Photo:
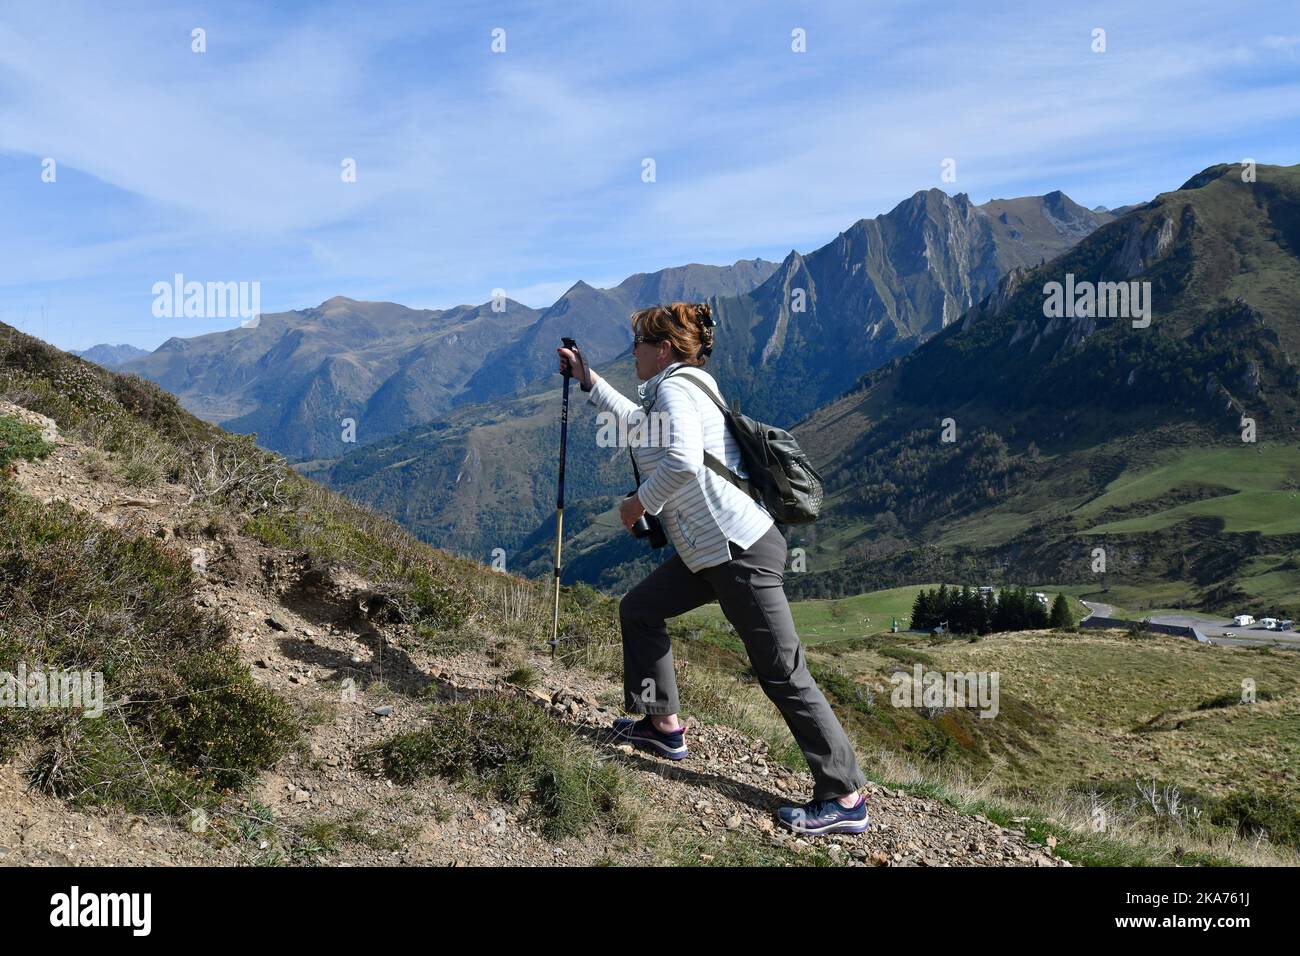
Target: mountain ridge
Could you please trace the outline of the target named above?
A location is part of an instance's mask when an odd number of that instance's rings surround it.
[[[599,313],[611,349],[620,348],[623,331],[613,319],[625,308],[641,306],[635,295],[658,289],[689,291],[745,285],[766,268],[762,260],[741,260],[735,267],[689,266],[629,277],[616,295],[578,280],[551,309],[532,309],[512,299],[436,310],[414,309],[393,302],[356,300],[339,294],[313,307],[261,316],[257,325],[168,340],[154,352],[124,364],[122,370],[150,379],[176,394],[187,407],[201,417],[235,431],[255,432],[263,446],[295,458],[340,457],[352,442],[363,445],[429,420],[463,402],[486,380],[475,376],[486,359],[518,342],[533,342],[550,317],[564,316],[571,323],[587,313]],[[492,389],[499,387],[500,373],[486,377]],[[596,354],[601,354],[601,339],[589,340]]]
[[[128,344],[113,344],[101,343],[84,350],[73,350],[68,354],[73,354],[109,369],[114,369],[134,359],[147,355],[150,351]]]
[[[859,220],[824,246],[806,255],[793,249],[754,290],[735,297],[708,297],[718,328],[709,369],[746,413],[785,426],[854,384],[866,367],[904,353],[958,315],[954,304],[993,286],[1004,267],[1041,260],[1041,239],[1020,237],[969,202],[936,190],[920,190],[880,217]],[[513,553],[553,525],[553,459],[558,443],[555,418],[559,400],[553,350],[560,337],[580,330],[556,321],[544,356],[551,372],[498,401],[456,408],[433,427],[418,426],[313,471],[333,487],[394,515],[427,539],[462,553],[479,555],[499,546]],[[572,425],[567,476],[570,499],[608,502],[632,480],[626,457],[581,440]],[[631,357],[626,347],[599,371],[625,394],[635,394]],[[483,463],[482,482],[466,484],[459,464],[469,457]],[[776,375],[769,373],[789,350],[806,345],[812,350]],[[521,566],[534,569],[545,549],[540,545],[520,555]],[[795,288],[806,294],[807,312],[790,311]],[[1031,198],[1011,210],[1024,219],[1035,206]],[[605,325],[630,342],[630,329]],[[952,219],[964,224],[961,230],[945,228]],[[575,337],[590,357],[587,341],[579,333]],[[1043,235],[1055,227],[1043,219]],[[857,345],[843,345],[841,335]]]
[[[1242,449],[1243,415],[1255,421],[1261,453],[1295,441],[1295,423],[1300,416],[1299,327],[1290,309],[1300,285],[1300,167],[1261,167],[1259,184],[1242,183],[1233,167],[1219,164],[1189,179],[1191,187],[1161,194],[1096,232],[1048,266],[1011,271],[984,301],[911,354],[863,376],[857,387],[800,423],[795,434],[828,475],[828,495],[847,524],[817,528],[818,538],[873,540],[869,551],[857,547],[833,580],[846,582],[860,575],[931,574],[947,559],[926,541],[959,540],[967,561],[1042,580],[1085,581],[1094,506],[1122,473],[1130,482],[1155,457],[1189,468],[1215,449]],[[1147,552],[1151,574],[1192,575],[1182,600],[1204,608],[1232,603],[1232,585],[1270,545],[1201,519],[1129,538],[1106,535],[1112,547]],[[1149,327],[1135,328],[1132,316],[1044,314],[1048,287],[1063,283],[1149,282],[1154,305]],[[941,420],[951,418],[968,438],[947,448],[933,443]],[[1257,492],[1259,507],[1278,507],[1286,495],[1284,483]],[[1280,533],[1271,545],[1287,555],[1300,539]],[[1125,571],[1136,584],[1143,570],[1133,564]]]

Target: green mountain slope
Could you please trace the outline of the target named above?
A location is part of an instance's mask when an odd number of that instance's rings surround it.
[[[1060,193],[973,205],[965,194],[950,196],[938,189],[919,192],[883,216],[860,220],[830,243],[805,256],[793,251],[773,276],[752,292],[736,297],[711,300],[721,329],[713,359],[715,374],[748,413],[765,420],[792,423],[849,388],[865,372],[909,351],[948,325],[991,292],[1008,272],[1055,257],[1112,217],[1084,209]]]
[[[798,584],[810,594],[860,590],[862,580],[878,586],[966,574],[1101,583],[1091,569],[1095,546],[1109,549],[1109,577],[1169,589],[1186,602],[1221,606],[1241,596],[1242,579],[1262,570],[1254,558],[1273,553],[1281,566],[1297,551],[1300,469],[1295,455],[1300,389],[1295,360],[1300,341],[1295,305],[1300,296],[1300,169],[1261,166],[1257,183],[1243,183],[1238,167],[1217,166],[1107,225],[1047,266],[1015,271],[978,307],[909,356],[865,376],[858,389],[820,409],[796,430],[809,455],[826,466],[831,505],[828,519],[796,539],[811,547],[810,574]],[[1152,312],[1149,327],[1135,329],[1131,318],[1044,315],[1047,284],[1068,282],[1150,282]],[[1243,415],[1253,421],[1257,442],[1243,442]],[[941,441],[946,419],[951,418],[957,441]]]

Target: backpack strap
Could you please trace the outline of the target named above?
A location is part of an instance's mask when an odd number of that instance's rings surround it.
[[[741,478],[731,469],[705,449],[703,456],[706,465],[714,472],[728,481],[752,499],[760,502],[760,496],[749,480]],[[687,374],[686,380],[695,385],[710,398],[723,414],[724,421],[729,427],[732,413],[701,381]]]

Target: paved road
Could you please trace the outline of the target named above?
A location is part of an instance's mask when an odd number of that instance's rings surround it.
[[[1113,606],[1096,602],[1082,601],[1083,604],[1089,608],[1091,613],[1087,616],[1110,617],[1114,617],[1114,610]]]

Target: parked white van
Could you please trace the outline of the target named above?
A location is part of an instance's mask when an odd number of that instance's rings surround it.
[[[1246,614],[1242,614],[1234,616],[1233,621],[1234,625],[1239,626],[1247,626],[1255,623],[1255,620],[1253,616]]]

